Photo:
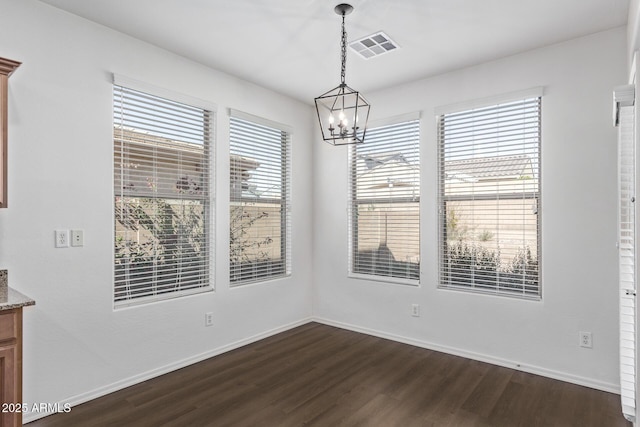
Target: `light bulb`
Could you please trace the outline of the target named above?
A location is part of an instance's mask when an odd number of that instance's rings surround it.
[[[345,116],[343,111],[341,110],[339,114],[339,118],[341,121],[344,120]]]
[[[334,118],[333,114],[331,114],[329,115],[329,119],[328,119],[330,124],[333,124],[335,119]]]

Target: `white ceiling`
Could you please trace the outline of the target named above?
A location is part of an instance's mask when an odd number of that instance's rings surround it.
[[[125,33],[206,65],[309,103],[317,96],[339,84],[340,73],[340,17],[332,11],[338,0],[40,0],[46,3]],[[417,79],[434,75],[627,24],[628,0],[350,0],[355,9],[346,19],[348,39],[353,40],[382,29],[402,47],[396,51],[366,61],[348,49],[346,82],[363,93]]]

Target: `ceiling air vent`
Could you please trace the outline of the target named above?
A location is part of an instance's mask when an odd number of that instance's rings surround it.
[[[366,59],[381,55],[395,50],[400,46],[387,35],[381,31],[348,43],[350,47],[361,56]]]

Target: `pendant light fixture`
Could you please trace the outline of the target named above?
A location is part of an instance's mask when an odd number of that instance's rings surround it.
[[[348,4],[339,4],[333,9],[337,14],[342,16],[341,49],[341,82],[339,86],[315,98],[315,103],[323,140],[334,145],[344,145],[364,142],[369,113],[370,105],[359,92],[347,86],[345,81],[347,38],[345,27],[345,16],[353,11],[353,7]]]

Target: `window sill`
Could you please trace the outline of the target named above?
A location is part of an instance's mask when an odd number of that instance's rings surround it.
[[[240,288],[255,285],[259,285],[271,282],[279,281],[285,279],[291,278],[291,273],[290,272],[266,277],[254,280],[248,280],[230,281],[230,286],[229,284],[230,289]]]
[[[499,291],[488,289],[483,289],[474,287],[458,286],[454,286],[438,285],[438,290],[463,292],[471,294],[500,297],[505,297],[525,301],[542,302],[542,296],[540,295],[523,294],[522,292],[514,291]]]
[[[420,284],[420,280],[405,279],[386,276],[369,275],[357,273],[349,273],[347,277],[351,279],[364,280],[384,283],[391,284],[405,285],[418,287]]]
[[[144,305],[149,305],[155,303],[165,302],[173,299],[208,293],[214,291],[214,287],[210,285],[182,291],[170,292],[160,295],[153,295],[145,297],[136,298],[115,302],[114,307],[115,311],[128,308],[132,308]]]

